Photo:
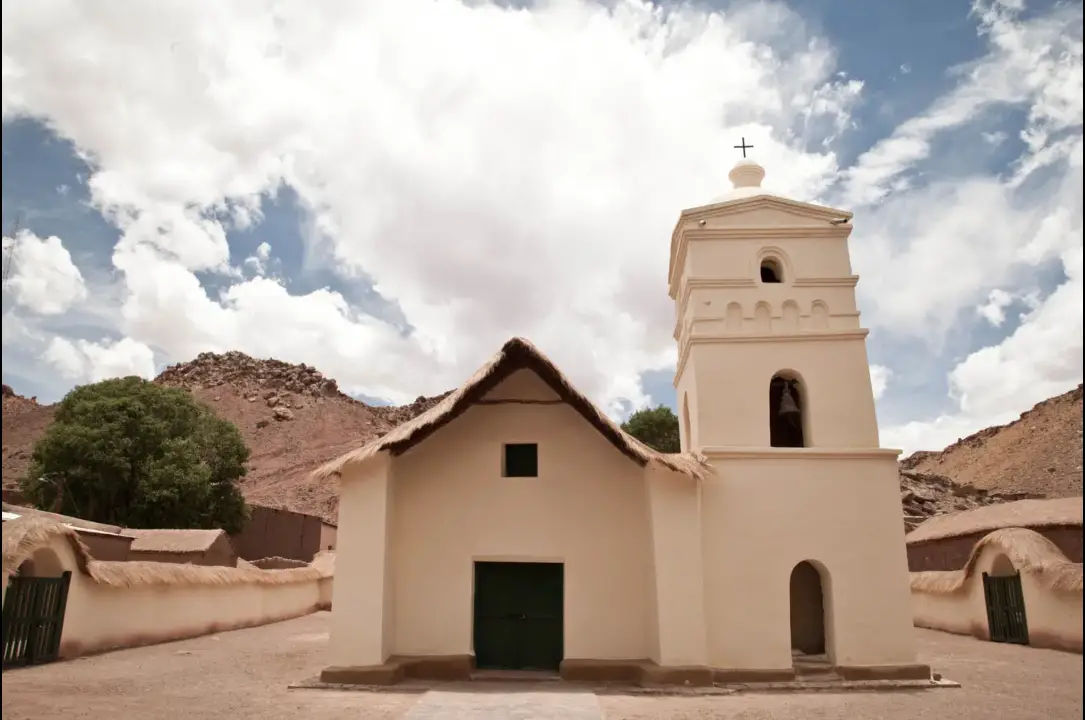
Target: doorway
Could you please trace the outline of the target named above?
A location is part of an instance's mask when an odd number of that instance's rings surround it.
[[[479,669],[498,670],[536,670],[557,671],[564,655],[563,641],[564,565],[560,563],[480,562],[474,564],[474,619],[473,630],[476,664]]]
[[[824,599],[820,572],[811,562],[804,561],[797,564],[791,573],[790,582],[790,610],[791,642],[793,654],[803,656],[820,656],[826,653]]]
[[[1029,644],[1029,634],[1020,573],[1014,567],[1011,561],[1004,555],[999,555],[994,561],[990,573],[984,572],[982,576],[985,602],[988,620],[989,637],[991,641],[1027,645]]]

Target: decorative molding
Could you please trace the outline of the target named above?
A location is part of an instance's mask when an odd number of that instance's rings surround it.
[[[741,214],[748,211],[769,208],[778,209],[796,217],[807,219],[828,221],[833,219],[854,217],[851,212],[826,206],[808,203],[765,192],[751,197],[712,203],[682,210],[680,220],[694,220],[710,217],[723,217]]]
[[[690,337],[690,343],[742,343],[827,341],[860,340],[866,338],[870,330],[865,328],[841,330],[799,330],[784,334],[766,333],[762,334],[748,333],[724,334],[695,334]]]
[[[692,289],[718,289],[741,288],[756,288],[759,284],[751,277],[729,277],[727,278],[719,277],[692,276],[686,278],[684,286],[686,295]]]
[[[718,278],[699,276],[689,276],[680,283],[680,292],[670,295],[677,303],[677,317],[684,317],[688,309],[691,296],[694,290],[749,290],[764,287],[761,283],[750,277],[740,277]],[[777,287],[791,287],[803,289],[823,287],[831,287],[854,288],[859,280],[857,275],[838,278],[801,278],[789,283],[782,283]]]
[[[807,288],[814,287],[848,287],[852,288],[856,287],[859,279],[858,274],[842,277],[814,278],[805,278],[797,279],[791,284],[795,287]]]
[[[688,361],[692,346],[698,344],[725,344],[779,342],[840,341],[865,340],[869,332],[866,328],[844,330],[801,330],[784,334],[765,333],[761,334],[738,333],[734,334],[692,334],[685,339],[680,348],[680,353],[674,379],[672,384],[676,387]]]
[[[788,448],[764,447],[720,446],[700,448],[698,452],[710,459],[802,459],[806,460],[827,459],[896,459],[903,452],[899,449],[881,448],[842,448],[820,447]]]
[[[828,328],[802,328],[778,335],[770,333],[733,333],[697,334],[693,332],[699,322],[726,322],[729,316],[714,314],[688,317],[684,316],[675,325],[671,335],[674,340],[684,343],[688,337],[705,338],[719,338],[723,340],[734,338],[744,338],[748,341],[782,339],[794,339],[789,336],[795,333],[801,333],[805,339],[814,334],[831,334],[835,337],[841,333],[869,332],[868,329],[860,328],[834,329]],[[815,300],[811,305],[810,313],[804,312],[800,306],[800,319],[814,317],[814,308],[819,303],[827,309],[826,318],[854,318],[856,323],[860,322],[861,313],[857,311],[829,313],[827,304],[820,300]],[[772,305],[763,299],[756,304],[768,304],[772,313],[771,318],[776,321],[782,318],[782,307],[789,302],[798,302],[788,298],[781,305],[781,313],[777,315]],[[746,314],[746,306],[739,303],[743,309],[743,321],[750,320],[754,316]]]

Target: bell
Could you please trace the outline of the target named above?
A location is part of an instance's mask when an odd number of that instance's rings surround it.
[[[783,417],[797,418],[801,413],[799,407],[792,396],[790,386],[785,384],[782,390],[778,414]]]

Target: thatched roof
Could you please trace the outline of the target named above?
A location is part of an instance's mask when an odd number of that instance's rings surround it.
[[[3,511],[22,516],[34,516],[48,519],[77,528],[112,534],[119,534],[123,528],[119,526],[91,521],[80,518],[50,512],[34,508],[2,503]]]
[[[1014,527],[1025,528],[1037,528],[1061,526],[1082,526],[1083,520],[1082,497],[1072,498],[1023,500],[986,506],[958,513],[936,516],[925,521],[906,535],[906,543],[911,544]]]
[[[913,572],[910,576],[911,589],[915,591],[941,595],[953,594],[964,589],[968,578],[974,574],[977,561],[985,548],[994,548],[1006,554],[1017,571],[1034,576],[1041,585],[1056,591],[1081,594],[1083,586],[1082,564],[1070,562],[1058,547],[1045,537],[1032,530],[1017,528],[1007,528],[994,531],[985,536],[975,545],[965,566],[962,570]]]
[[[123,529],[121,534],[133,538],[131,552],[153,552],[179,554],[198,554],[206,551],[217,541],[226,535],[225,531],[218,529]]]
[[[93,559],[73,528],[46,518],[31,516],[22,516],[16,519],[3,522],[2,536],[2,571],[5,579],[12,574],[39,549],[50,545],[56,537],[61,537],[67,542],[75,557],[79,570],[86,572]]]
[[[334,574],[335,554],[322,552],[306,567],[275,570],[151,562],[114,562],[96,561],[90,555],[73,528],[44,518],[24,517],[3,523],[3,575],[5,580],[39,549],[50,545],[60,538],[70,546],[75,556],[78,571],[93,582],[113,587],[252,584],[263,585],[291,584],[329,578]]]
[[[531,370],[541,379],[566,403],[571,406],[616,448],[641,466],[654,462],[677,472],[700,479],[710,471],[705,459],[694,453],[669,454],[657,452],[626,433],[573,386],[566,376],[539,350],[529,341],[518,337],[510,340],[464,384],[430,409],[379,438],[326,464],[313,472],[314,478],[321,479],[341,473],[346,466],[366,462],[382,452],[399,455],[421,442],[463,413],[514,372],[523,369]]]

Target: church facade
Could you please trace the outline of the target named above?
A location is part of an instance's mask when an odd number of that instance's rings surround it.
[[[679,684],[791,679],[809,667],[847,679],[927,679],[930,668],[916,664],[895,450],[880,449],[874,401],[848,250],[851,214],[775,196],[761,189],[762,167],[744,160],[730,173],[735,189],[715,203],[682,212],[672,237],[669,282],[676,309],[677,379],[682,453],[660,454],[631,438],[595,406],[530,342],[514,337],[466,383],[435,407],[372,443],[327,464],[317,473],[340,477],[339,527],[329,666],[321,676],[327,682],[385,684],[405,677],[466,678],[478,669],[551,671],[569,679]]]

